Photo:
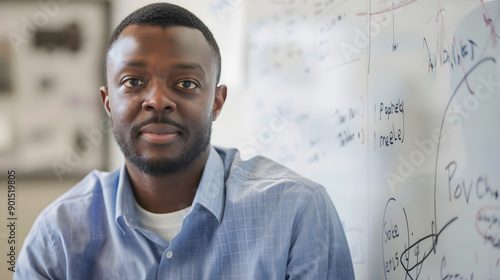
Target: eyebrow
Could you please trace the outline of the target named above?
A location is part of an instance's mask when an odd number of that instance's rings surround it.
[[[178,63],[180,64],[175,64],[174,68],[181,69],[191,70],[192,69],[199,69],[203,71],[203,69],[200,64],[194,63]]]
[[[174,69],[185,70],[199,70],[205,77],[206,75],[205,71],[202,66],[197,63],[178,63],[173,66]]]
[[[117,68],[120,69],[127,67],[137,67],[146,68],[147,66],[148,65],[144,62],[140,61],[128,61],[124,60],[119,63]]]
[[[173,68],[175,69],[184,70],[199,70],[205,77],[206,75],[205,71],[201,65],[197,63],[182,62],[174,64]],[[135,60],[130,61],[124,60],[119,63],[117,69],[122,69],[128,67],[134,67],[147,68],[148,66],[146,62],[140,61],[133,61]]]

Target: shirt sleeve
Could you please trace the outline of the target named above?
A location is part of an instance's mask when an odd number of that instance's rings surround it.
[[[13,279],[15,280],[26,279],[34,280],[41,279],[64,279],[64,272],[66,267],[63,263],[64,255],[61,250],[59,250],[61,242],[54,238],[56,234],[50,231],[49,222],[43,215],[43,212],[36,220],[24,242],[17,261]]]
[[[302,196],[299,202],[304,203],[301,213],[298,213],[294,226],[291,241],[291,246],[288,259],[286,279],[316,279],[320,280],[325,279],[345,280],[354,279],[354,275],[351,257],[345,235],[339,218],[331,200],[323,186],[306,195]]]

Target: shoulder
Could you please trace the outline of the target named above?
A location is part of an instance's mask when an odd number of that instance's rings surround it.
[[[236,176],[245,180],[263,180],[287,182],[294,183],[312,189],[323,188],[321,185],[300,175],[288,168],[268,158],[261,156],[256,156],[247,160],[241,160],[239,151],[236,149],[225,149],[216,147],[216,149],[223,161],[225,170],[225,177]]]
[[[117,188],[119,174],[119,170],[112,172],[106,172],[94,170],[87,174],[84,178],[65,193],[59,197],[48,206],[46,210],[59,207],[60,205],[68,203],[72,203],[72,201],[85,200],[86,197],[96,195],[100,195],[107,191],[110,188]]]
[[[97,171],[92,171],[77,184],[50,204],[40,213],[32,226],[30,231],[23,243],[19,257],[15,275],[19,279],[25,279],[43,275],[46,279],[64,279],[67,258],[73,253],[78,254],[85,251],[85,247],[91,239],[91,230],[101,228],[96,222],[104,220],[99,208],[104,206],[103,199],[113,188],[113,182],[117,180],[119,172],[110,173]]]
[[[94,170],[88,174],[79,182],[62,195],[55,200],[44,209],[40,214],[37,220],[38,224],[44,222],[52,225],[68,223],[80,220],[82,216],[86,215],[92,207],[97,207],[96,202],[100,202],[104,204],[105,197],[116,191],[119,174],[119,170],[112,172],[106,172]]]
[[[271,194],[294,199],[299,204],[302,200],[305,204],[312,199],[329,201],[329,198],[323,186],[309,179],[304,177],[284,166],[268,158],[261,156],[257,156],[247,160],[242,160],[237,149],[226,149],[216,148],[224,163],[225,171],[226,190],[228,193],[235,192],[239,193],[242,192],[247,196],[253,193],[258,194]]]

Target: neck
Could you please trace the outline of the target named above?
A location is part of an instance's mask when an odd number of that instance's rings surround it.
[[[174,174],[170,174],[165,176],[152,176],[141,171],[134,165],[127,160],[125,162],[129,175],[132,188],[136,199],[140,206],[146,210],[155,213],[167,213],[177,211],[185,208],[191,205],[195,196],[211,148],[207,148],[207,150],[196,159],[189,167]]]

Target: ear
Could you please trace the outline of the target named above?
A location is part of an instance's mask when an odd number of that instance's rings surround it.
[[[111,110],[110,111],[109,100],[108,87],[106,86],[101,86],[100,88],[100,92],[102,101],[104,108],[109,116],[110,116]]]
[[[225,85],[218,85],[215,91],[215,95],[213,107],[212,112],[212,121],[215,121],[218,117],[223,106],[225,102],[227,93],[227,86]]]

